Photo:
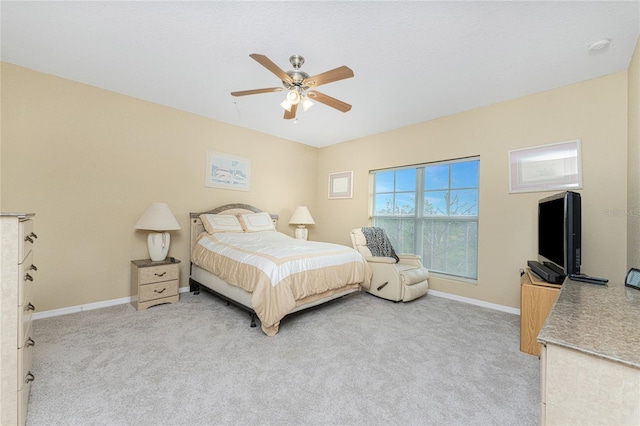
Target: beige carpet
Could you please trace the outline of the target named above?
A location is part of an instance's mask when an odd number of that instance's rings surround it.
[[[31,390],[28,425],[354,425],[538,425],[539,367],[537,358],[519,352],[519,316],[430,296],[405,304],[396,304],[362,293],[284,319],[279,334],[269,339],[259,328],[249,328],[249,315],[203,291],[199,296],[183,293],[179,304],[157,306],[141,313],[126,305],[37,320],[34,324],[35,338],[34,372],[36,379]]]

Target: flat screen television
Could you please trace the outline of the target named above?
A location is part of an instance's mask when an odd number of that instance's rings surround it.
[[[567,191],[539,200],[538,209],[538,261],[557,272],[561,272],[565,275],[580,274],[581,260],[581,197],[578,193]]]

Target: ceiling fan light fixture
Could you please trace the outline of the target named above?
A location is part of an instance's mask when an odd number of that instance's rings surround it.
[[[290,112],[292,107],[292,104],[288,101],[290,100],[286,99],[284,101],[280,103],[280,107],[281,106],[286,110]]]
[[[302,103],[303,110],[306,112],[309,109],[314,105],[314,101],[313,103],[309,98],[304,98],[301,103]]]
[[[300,101],[300,95],[298,91],[296,90],[290,90],[288,94],[287,95],[287,100],[290,104],[295,105],[297,105]]]

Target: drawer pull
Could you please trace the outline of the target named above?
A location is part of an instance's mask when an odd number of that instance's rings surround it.
[[[36,234],[32,232],[28,235],[34,238],[35,239],[37,239],[38,238]]]
[[[34,265],[32,263],[28,269],[29,270],[37,271],[39,269]]]
[[[27,273],[24,278],[25,281],[33,281],[33,277],[29,274]]]
[[[27,311],[35,311],[35,307],[32,303],[28,303],[27,307],[26,308]]]
[[[166,273],[166,271],[160,274],[156,273],[153,274],[158,277],[163,277]]]
[[[35,243],[34,242],[30,235],[28,237],[27,235],[24,239],[24,241],[31,243]]]
[[[161,289],[163,290],[154,290],[154,293],[162,294],[166,289],[166,288]]]
[[[26,376],[25,379],[25,383],[27,383],[27,384],[35,380],[35,376],[29,371]]]
[[[30,347],[35,346],[35,341],[30,337],[29,337],[26,342],[25,345],[26,347]]]

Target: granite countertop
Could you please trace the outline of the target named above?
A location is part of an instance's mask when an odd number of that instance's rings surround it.
[[[0,212],[0,216],[20,217],[34,216],[35,215],[34,213],[14,212]]]
[[[640,368],[640,290],[627,287],[623,284],[610,282],[604,286],[566,280],[562,286],[561,291],[538,336],[538,341],[543,344],[554,344],[570,348],[634,367]]]

